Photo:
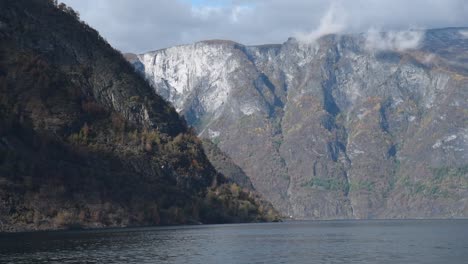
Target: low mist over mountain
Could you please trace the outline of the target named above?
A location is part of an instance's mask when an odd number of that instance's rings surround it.
[[[254,187],[264,195],[283,214],[305,219],[378,218],[411,218],[468,217],[468,28],[447,28],[422,31],[369,32],[365,34],[326,35],[317,39],[290,39],[281,45],[245,46],[231,41],[215,40],[168,48],[138,55],[138,60],[133,57],[133,63],[153,85],[155,92],[171,102],[203,138],[208,139],[231,158],[250,179]]]

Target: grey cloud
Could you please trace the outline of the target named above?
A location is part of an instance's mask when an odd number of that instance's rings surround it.
[[[454,26],[468,26],[468,1],[460,0],[340,0],[333,1],[321,0],[231,0],[224,5],[206,6],[193,6],[186,0],[62,0],[80,12],[82,19],[95,28],[115,47],[123,51],[140,52],[207,39],[228,39],[247,44],[281,43],[291,36],[311,40],[323,34],[343,32],[366,32],[371,28],[382,30],[405,30],[409,28],[434,28]]]

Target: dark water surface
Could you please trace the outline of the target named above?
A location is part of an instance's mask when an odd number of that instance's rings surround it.
[[[255,224],[190,226],[104,230],[72,231],[8,234],[0,234],[0,263],[468,263],[468,220],[395,220],[387,221],[313,221]]]

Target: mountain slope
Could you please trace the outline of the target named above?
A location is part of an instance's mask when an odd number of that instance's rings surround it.
[[[206,157],[199,140],[171,106],[153,92],[149,85],[125,60],[120,53],[111,48],[96,31],[78,20],[75,11],[63,5],[55,6],[52,1],[40,0],[0,1],[0,231],[34,230],[73,227],[93,227],[193,223],[212,223],[266,220],[275,213],[271,206],[259,200],[255,194],[229,182],[215,170]]]
[[[228,41],[207,41],[164,49],[139,55],[139,68],[152,83],[157,93],[173,103],[178,112],[184,115],[189,123],[195,126],[202,137],[212,140],[249,176],[254,186],[283,213],[299,218],[315,219],[364,218],[468,217],[468,130],[467,126],[468,40],[462,27],[437,30],[325,36],[312,43],[301,43],[292,38],[280,45],[246,46]]]

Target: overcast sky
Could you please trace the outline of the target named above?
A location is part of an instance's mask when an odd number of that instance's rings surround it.
[[[403,30],[413,28],[435,28],[455,26],[468,26],[468,0],[298,0],[127,0],[62,0],[80,13],[82,19],[94,28],[116,48],[124,52],[140,53],[152,50],[209,39],[227,39],[250,45],[255,44],[282,43],[292,36],[307,39],[312,39],[327,33],[352,32],[365,32],[369,30]]]

